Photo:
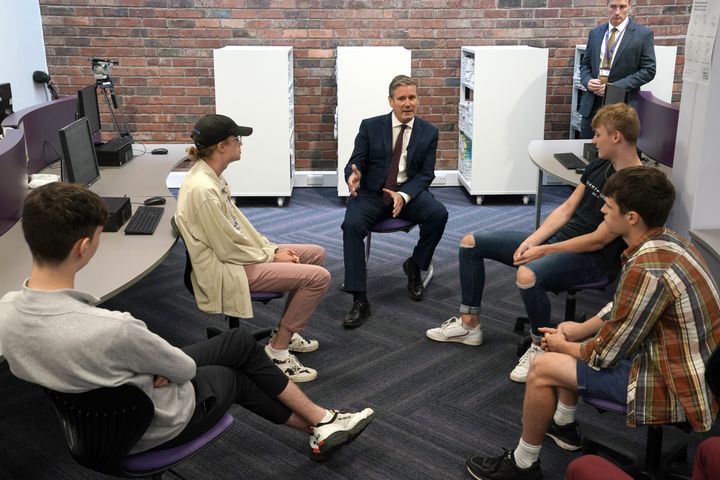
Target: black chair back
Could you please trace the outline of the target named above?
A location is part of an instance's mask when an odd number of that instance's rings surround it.
[[[126,384],[118,387],[98,389],[82,393],[64,393],[45,389],[53,404],[60,420],[68,447],[73,458],[84,467],[110,475],[125,476],[118,465],[120,461],[138,441],[147,429],[154,415],[154,406],[149,397],[138,387]]]
[[[191,274],[193,269],[187,246],[185,246],[185,256],[186,260],[184,272],[184,278],[183,278],[186,289],[194,296],[194,290],[191,279]],[[174,216],[171,219],[171,225],[175,233],[182,239],[184,245],[184,240],[180,232],[175,219]]]

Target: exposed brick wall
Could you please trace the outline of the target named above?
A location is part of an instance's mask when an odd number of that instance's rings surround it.
[[[40,0],[50,75],[66,95],[94,81],[90,68],[90,57],[118,59],[121,63],[110,72],[134,137],[141,142],[188,142],[190,127],[200,115],[214,111],[213,49],[229,45],[292,45],[294,50],[297,169],[335,169],[337,142],[332,138],[336,88],[334,74],[336,46],[356,45],[400,45],[412,50],[412,74],[419,79],[421,103],[419,114],[441,128],[437,168],[457,169],[457,114],[460,47],[464,45],[527,45],[550,48],[546,116],[546,138],[567,138],[568,131],[574,45],[586,42],[588,30],[607,19],[604,0],[171,0]],[[653,29],[657,44],[679,46],[673,99],[678,102],[684,55],[684,41],[692,0],[633,0],[634,18]],[[110,116],[104,115],[104,125],[110,127]]]

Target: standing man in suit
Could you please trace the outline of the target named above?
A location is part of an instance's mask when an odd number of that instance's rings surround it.
[[[588,139],[594,137],[590,122],[601,105],[605,90],[605,84],[610,83],[627,91],[629,104],[636,108],[641,86],[649,82],[655,77],[656,69],[653,34],[651,30],[636,23],[628,17],[631,8],[629,0],[608,0],[609,22],[592,29],[589,35],[585,54],[582,58],[580,66],[581,83],[588,90],[581,98],[579,111],[582,115],[581,130],[581,138]]]
[[[344,247],[345,290],[353,295],[353,307],[345,316],[343,324],[346,328],[354,328],[364,323],[371,314],[369,302],[366,296],[366,266],[363,241],[371,226],[388,217],[401,218],[419,224],[420,236],[412,255],[403,264],[403,269],[408,278],[407,289],[412,300],[420,301],[424,293],[420,271],[428,269],[435,249],[443,234],[448,216],[447,209],[427,190],[434,178],[438,132],[436,127],[416,116],[418,101],[416,80],[404,75],[398,75],[390,82],[388,99],[393,112],[361,121],[352,156],[345,168],[345,178],[351,195],[342,226]]]

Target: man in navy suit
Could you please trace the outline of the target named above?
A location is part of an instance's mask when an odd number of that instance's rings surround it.
[[[351,196],[348,202],[345,217],[342,225],[344,246],[345,290],[353,295],[353,307],[345,316],[343,324],[348,329],[363,324],[371,314],[369,302],[366,296],[366,267],[363,242],[371,226],[388,217],[402,218],[419,224],[419,240],[411,256],[403,264],[403,269],[408,278],[407,286],[410,297],[418,302],[423,297],[423,286],[420,271],[428,269],[435,249],[443,234],[448,215],[447,210],[428,190],[434,176],[438,135],[438,128],[415,116],[418,103],[416,80],[404,75],[398,75],[390,82],[388,99],[393,112],[361,121],[352,156],[345,168],[345,176]]]
[[[582,95],[579,110],[582,116],[580,138],[590,139],[594,136],[590,122],[601,105],[605,90],[605,84],[610,83],[627,91],[629,104],[636,108],[641,86],[649,82],[655,77],[656,69],[653,34],[651,30],[634,22],[628,16],[630,9],[630,0],[609,0],[608,6],[609,14],[609,22],[592,29],[589,35],[585,54],[582,58],[580,66],[581,82],[588,92]]]

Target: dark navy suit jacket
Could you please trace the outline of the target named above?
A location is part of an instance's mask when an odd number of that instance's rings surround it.
[[[361,173],[361,180],[358,195],[381,195],[389,167],[393,148],[392,141],[392,111],[388,114],[374,117],[362,121],[356,138],[353,152],[349,161],[345,168],[345,178],[346,182],[352,171],[350,166],[354,164]],[[434,173],[436,160],[436,152],[438,140],[438,128],[418,117],[415,118],[407,150],[406,172],[408,180],[397,190],[408,194],[412,198],[417,197],[421,191],[427,189],[435,177]]]
[[[654,40],[652,31],[646,27],[638,24],[630,19],[614,57],[609,76],[607,81],[628,92],[628,100],[631,105],[636,106],[640,87],[649,82],[655,77],[656,69],[656,62],[654,48]],[[590,80],[599,76],[601,50],[605,35],[608,30],[608,24],[606,23],[593,29],[589,34],[586,52],[580,64],[581,82],[586,88]],[[596,95],[589,92],[582,96],[579,111],[585,118],[591,115]]]

